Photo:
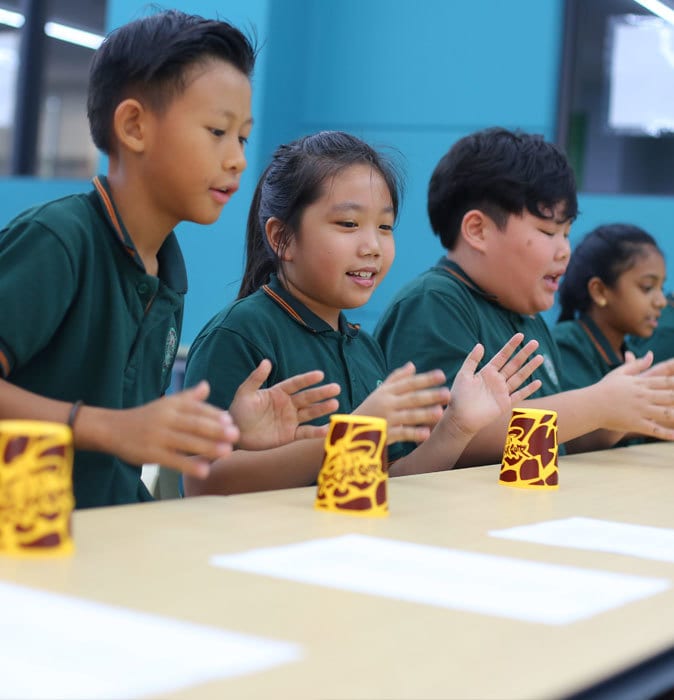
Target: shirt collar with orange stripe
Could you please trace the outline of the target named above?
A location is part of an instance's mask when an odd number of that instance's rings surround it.
[[[441,270],[450,276],[456,279],[473,291],[486,299],[490,301],[496,301],[497,297],[482,290],[467,274],[458,264],[444,256],[442,256],[433,268],[437,270]]]
[[[282,310],[307,329],[315,333],[336,332],[333,328],[287,291],[282,285],[275,274],[271,274],[269,283],[262,287],[262,291],[279,306]],[[361,327],[357,324],[350,324],[340,311],[339,320],[339,332],[349,337],[356,337]]]
[[[577,322],[590,340],[607,366],[611,368],[621,365],[623,361],[616,353],[605,336],[593,320],[587,315],[581,315]],[[623,342],[623,354],[626,348]]]
[[[114,232],[120,244],[138,267],[145,272],[145,267],[115,205],[107,178],[101,174],[92,179],[95,191],[109,225]],[[183,257],[175,234],[170,232],[157,254],[157,258],[159,266],[158,277],[176,292],[183,294],[187,293],[187,276]]]

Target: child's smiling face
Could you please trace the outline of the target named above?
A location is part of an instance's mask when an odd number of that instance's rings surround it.
[[[306,208],[301,219],[300,230],[291,238],[283,255],[282,278],[289,291],[326,322],[336,328],[340,310],[360,307],[368,301],[376,287],[388,272],[395,255],[393,232],[395,215],[390,192],[383,177],[377,170],[366,164],[357,164],[345,168],[325,183],[322,196]]]

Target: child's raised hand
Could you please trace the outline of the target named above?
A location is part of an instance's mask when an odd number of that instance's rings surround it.
[[[642,376],[649,376],[653,377],[658,376],[670,376],[674,375],[674,359],[665,360],[651,366],[653,358],[652,352],[648,351],[643,357],[637,359],[629,350],[625,354],[625,362],[628,363],[638,361],[644,363],[648,363],[649,366],[641,372]]]
[[[594,390],[601,392],[601,405],[604,409],[603,424],[609,429],[626,433],[637,433],[664,440],[674,440],[674,378],[671,374],[668,361],[651,367],[653,357],[650,351],[644,357],[636,358],[630,353],[626,354],[625,363],[607,374],[593,386]]]
[[[387,443],[403,441],[423,442],[430,435],[431,427],[437,423],[443,414],[443,408],[449,400],[449,390],[444,386],[445,376],[441,370],[434,370],[418,375],[413,364],[409,362],[403,366],[393,371],[379,387],[371,393],[363,403],[353,412],[354,414],[376,416],[387,420]]]
[[[239,432],[228,412],[216,408],[206,403],[210,390],[208,383],[203,381],[196,386],[178,393],[163,397],[137,408],[111,412],[113,417],[107,421],[107,451],[132,464],[157,463],[177,470],[189,475],[203,478],[208,474],[210,461],[230,454],[239,436]],[[77,426],[100,409],[86,407],[78,416]]]
[[[544,361],[543,355],[530,356],[538,347],[538,341],[530,340],[520,351],[513,355],[525,336],[521,332],[513,336],[477,374],[476,369],[484,354],[484,347],[480,344],[476,345],[466,358],[451,387],[451,402],[442,421],[452,423],[453,431],[472,436],[488,425],[500,415],[511,410],[513,405],[522,401],[539,389],[541,385],[540,380],[534,380],[525,386],[521,386]]]
[[[266,389],[260,389],[261,384],[267,379],[272,367],[271,362],[265,358],[239,387],[230,405],[229,410],[240,432],[239,446],[244,449],[253,450],[270,449],[298,439],[324,436],[328,426],[301,425],[307,421],[336,412],[339,402],[334,398],[340,391],[339,385],[335,383],[312,387],[324,379],[324,372],[317,370],[291,377]]]

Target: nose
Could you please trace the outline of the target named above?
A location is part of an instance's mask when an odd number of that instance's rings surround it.
[[[381,248],[380,235],[377,226],[364,226],[361,230],[361,235],[359,249],[359,254],[362,256],[368,256],[379,257],[381,254]]]
[[[237,173],[241,173],[247,166],[247,162],[244,149],[244,145],[239,141],[238,137],[237,137],[228,143],[222,158],[222,166],[224,170],[232,170]]]
[[[557,252],[556,259],[561,261],[563,260],[567,260],[570,258],[571,250],[570,242],[568,237],[564,237],[558,248]]]
[[[667,306],[667,299],[661,287],[655,296],[654,304],[657,308],[661,309]]]

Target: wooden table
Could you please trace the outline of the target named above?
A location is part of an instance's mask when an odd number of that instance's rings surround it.
[[[674,685],[674,589],[567,626],[548,626],[329,589],[209,566],[210,555],[355,533],[529,560],[674,579],[674,565],[614,554],[539,545],[489,537],[489,530],[577,515],[674,529],[674,444],[653,444],[561,458],[559,491],[535,492],[499,486],[497,466],[391,479],[389,489],[390,517],[381,519],[363,519],[314,511],[314,488],[224,497],[206,497],[77,512],[73,518],[77,553],[69,559],[32,561],[0,558],[0,579],[239,632],[296,642],[305,647],[306,659],[257,674],[209,683],[170,695],[176,698],[562,698],[589,691],[597,697],[644,697]]]

